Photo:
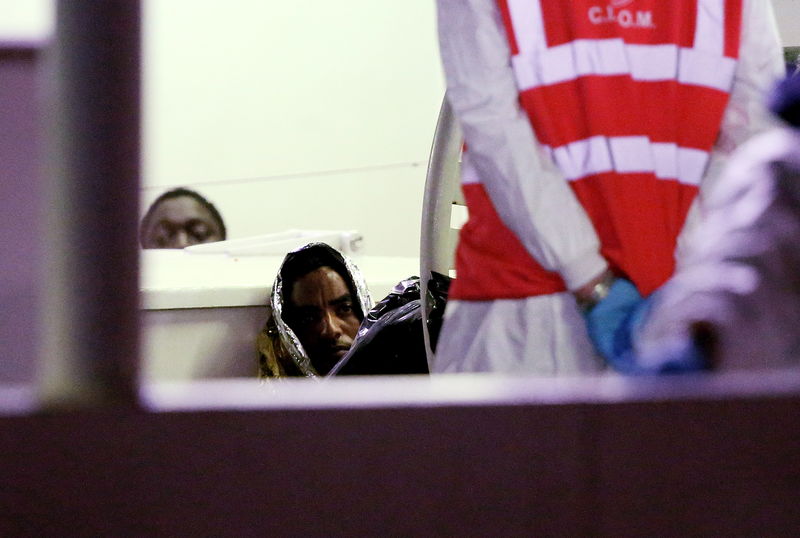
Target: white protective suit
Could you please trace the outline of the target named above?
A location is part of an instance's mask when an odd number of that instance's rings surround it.
[[[704,207],[708,217],[686,242],[685,256],[673,277],[657,294],[642,330],[634,337],[634,348],[644,368],[652,366],[647,359],[659,359],[665,350],[674,349],[690,339],[690,325],[697,320],[710,324],[716,339],[715,354],[719,359],[715,366],[720,369],[748,369],[795,366],[800,362],[800,332],[797,327],[800,316],[800,130],[784,128],[760,136],[747,143],[731,160],[724,176],[707,195]]]
[[[441,55],[447,81],[448,98],[462,127],[470,158],[504,224],[516,235],[530,255],[546,269],[560,274],[568,290],[576,290],[604,271],[608,265],[599,252],[599,240],[591,223],[561,173],[541,148],[525,114],[520,109],[509,47],[495,0],[437,0]],[[584,322],[571,291],[523,298],[485,301],[450,300],[432,368],[432,372],[507,372],[553,375],[567,375],[597,371],[603,368],[587,336]],[[745,140],[773,124],[763,104],[764,94],[783,72],[782,54],[771,4],[762,0],[744,0],[739,57],[730,98],[699,195],[713,182],[731,151]],[[686,222],[687,229],[696,219],[696,208],[692,209]]]

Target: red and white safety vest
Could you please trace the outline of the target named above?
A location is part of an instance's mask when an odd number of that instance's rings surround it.
[[[498,0],[508,39],[520,101],[539,140],[564,175],[589,216],[600,238],[601,252],[613,268],[629,276],[645,296],[661,285],[673,274],[675,243],[707,166],[733,82],[739,48],[742,0]],[[457,277],[451,289],[451,298],[469,300],[530,297],[566,290],[560,275],[544,270],[502,222],[474,171],[465,165],[461,178],[470,216],[461,233],[456,262]]]

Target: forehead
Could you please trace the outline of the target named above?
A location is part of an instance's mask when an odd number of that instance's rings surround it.
[[[179,222],[185,222],[193,219],[197,219],[214,222],[212,214],[202,204],[192,197],[188,196],[181,196],[173,198],[169,198],[160,202],[156,207],[152,215],[152,222],[166,221]]]
[[[336,271],[329,267],[325,266],[314,270],[297,279],[292,287],[290,300],[295,306],[314,305],[326,304],[327,302],[349,294],[349,290],[345,280]]]

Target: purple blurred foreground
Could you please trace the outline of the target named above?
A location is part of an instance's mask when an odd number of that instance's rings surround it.
[[[475,376],[337,381],[323,384],[301,380],[266,386],[252,380],[144,387],[143,409],[49,414],[22,412],[24,392],[6,392],[18,411],[0,419],[0,536],[112,535],[183,536],[354,536],[377,535],[414,536],[787,536],[800,528],[800,513],[796,506],[800,485],[800,373],[778,372],[756,375],[729,374],[678,378],[514,379]]]

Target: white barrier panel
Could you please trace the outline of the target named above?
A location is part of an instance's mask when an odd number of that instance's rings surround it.
[[[239,256],[223,254],[201,254],[178,250],[143,250],[141,254],[142,348],[142,366],[144,378],[154,380],[184,380],[210,378],[256,376],[256,335],[266,321],[270,290],[284,256]],[[381,300],[401,280],[419,273],[419,259],[412,257],[368,256],[355,254],[351,257],[364,276],[374,300]]]
[[[797,371],[742,375],[694,376],[654,379],[509,379],[482,375],[323,382],[301,380],[264,384],[254,380],[144,386],[142,410],[0,417],[0,536],[251,536],[687,536],[792,536],[800,527],[798,465],[800,458],[800,375]]]

